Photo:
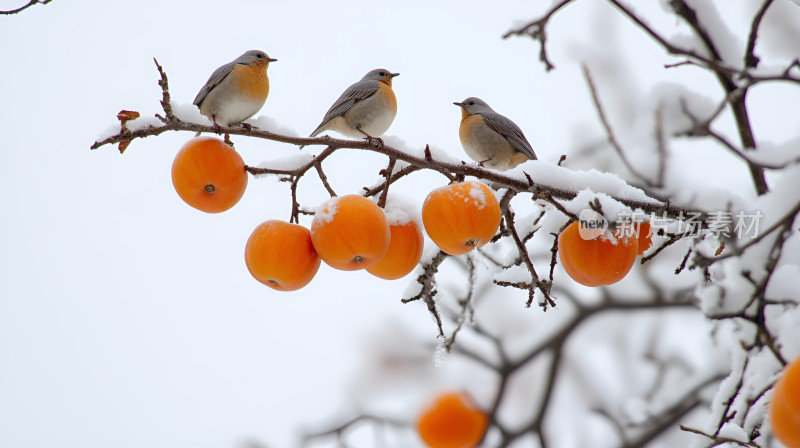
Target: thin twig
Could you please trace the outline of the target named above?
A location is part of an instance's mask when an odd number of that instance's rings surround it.
[[[510,201],[516,193],[512,190],[508,190],[500,202],[501,210],[505,219],[508,229],[517,247],[520,257],[530,274],[531,278],[531,283],[527,285],[528,296],[527,306],[530,307],[533,301],[536,289],[539,289],[544,297],[544,299],[540,305],[546,312],[548,305],[555,308],[555,302],[550,294],[551,283],[540,279],[534,267],[526,246],[520,237],[517,231],[514,220],[515,215],[510,206]],[[496,282],[498,285],[519,287],[523,284],[516,283],[500,282]]]
[[[329,183],[327,177],[322,168],[321,165],[322,160],[315,158],[314,166],[323,185],[332,198],[337,196],[337,195]]]
[[[740,94],[731,95],[740,88],[734,83],[733,74],[723,70],[715,69],[713,71],[721,85],[728,95],[728,104],[734,117],[742,146],[748,150],[756,150],[756,143],[749,117],[746,101],[747,87],[743,87]],[[694,10],[683,0],[670,0],[669,4],[677,15],[684,19],[689,26],[694,30],[712,56],[715,62],[721,62],[722,58],[713,40],[705,26],[701,24]],[[747,164],[757,195],[763,195],[769,191],[763,168],[751,163]]]
[[[546,47],[547,38],[546,27],[547,23],[554,14],[573,0],[562,0],[556,4],[540,18],[526,24],[516,29],[513,29],[505,33],[502,37],[506,39],[512,36],[528,36],[540,42],[539,60],[545,65],[546,72],[556,68],[549,59]]]
[[[408,175],[417,171],[421,170],[423,168],[416,166],[412,165],[408,165],[394,173],[389,181],[388,186],[394,183],[398,180]],[[364,187],[364,196],[367,197],[373,196],[383,191],[387,184],[384,182],[372,188],[368,188]]]
[[[715,446],[721,445],[727,443],[733,443],[743,447],[753,447],[758,448],[762,447],[758,443],[750,441],[741,441],[739,440],[721,436],[708,434],[701,430],[685,426],[686,425],[679,425],[681,430],[703,436],[707,438],[712,440]]]
[[[422,265],[423,271],[418,277],[416,281],[421,285],[420,292],[412,297],[401,299],[402,304],[422,299],[431,314],[434,318],[437,325],[439,336],[445,337],[441,317],[437,309],[434,299],[438,292],[436,288],[435,274],[438,272],[438,268],[444,260],[448,258],[448,254],[440,250],[429,262]]]
[[[626,168],[636,177],[650,187],[654,186],[654,182],[640,172],[629,160],[614,133],[601,102],[594,82],[588,67],[586,64],[582,64],[583,74],[590,91],[592,99],[600,120],[606,132],[608,141],[619,156]]]
[[[752,22],[748,39],[747,48],[744,60],[745,67],[752,68],[756,68],[761,59],[756,56],[754,52],[759,28],[762,20],[766,12],[774,0],[765,0],[757,12]]]
[[[389,189],[389,185],[391,184],[391,178],[396,162],[396,158],[390,156],[388,166],[383,172],[386,180],[383,187],[383,191],[379,199],[377,204],[379,207],[384,208],[386,203],[387,198]]]
[[[16,14],[34,5],[38,4],[42,4],[42,5],[50,3],[53,0],[32,0],[25,5],[16,9],[7,11],[0,11],[0,15],[7,15]]]

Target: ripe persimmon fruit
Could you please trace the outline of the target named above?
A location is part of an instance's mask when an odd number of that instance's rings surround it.
[[[221,140],[213,137],[197,137],[189,141],[180,149],[175,158],[172,167],[172,179],[174,187],[179,196],[189,205],[199,210],[209,213],[217,213],[225,211],[234,206],[242,198],[248,182],[248,177],[243,160],[235,150]]]
[[[386,253],[378,263],[366,269],[371,274],[383,279],[390,280],[402,278],[413,270],[421,258],[424,244],[424,237],[419,225],[412,219],[390,223],[390,243]]]
[[[638,251],[638,255],[642,255],[652,244],[652,236],[653,232],[650,221],[644,222],[638,225],[637,233]]]
[[[638,240],[636,236],[612,238],[605,234],[593,239],[585,240],[580,235],[579,222],[575,221],[568,225],[559,235],[557,244],[558,254],[562,265],[569,276],[577,282],[586,286],[600,286],[613,284],[625,277],[635,262],[638,251]]]
[[[769,412],[772,429],[776,438],[789,448],[800,448],[800,356],[787,365],[773,388],[772,398]]]
[[[264,284],[279,291],[293,291],[301,288],[311,281],[320,267],[320,259],[312,244],[309,230],[299,225],[276,220],[268,220],[259,225],[252,233],[247,242],[245,250],[245,260],[248,270],[255,279]]]
[[[501,218],[501,213],[498,201],[489,187],[479,181],[467,181],[454,183],[434,190],[427,196],[422,208],[422,219],[427,234],[441,250],[451,255],[460,255],[482,246],[489,242],[498,230]]]
[[[466,395],[460,392],[447,392],[438,396],[420,413],[416,425],[419,436],[429,448],[473,448],[478,446],[488,428],[488,419],[485,413],[476,407]]]
[[[311,225],[311,238],[314,246],[321,259],[332,268],[343,270],[356,270],[368,268],[378,263],[388,250],[391,234],[384,211],[373,202],[359,195],[347,195],[340,197],[334,197],[320,205],[316,212]]]

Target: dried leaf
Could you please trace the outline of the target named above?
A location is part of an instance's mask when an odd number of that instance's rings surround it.
[[[123,126],[124,126],[126,122],[132,120],[136,119],[140,117],[140,113],[139,113],[135,111],[121,110],[117,115],[117,117],[120,121]]]
[[[120,154],[123,154],[126,149],[130,144],[132,140],[122,140],[124,141],[120,141],[118,147]]]

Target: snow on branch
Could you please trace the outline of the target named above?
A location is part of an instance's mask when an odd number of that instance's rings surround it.
[[[525,173],[518,177],[486,169],[476,164],[459,163],[435,159],[428,147],[421,157],[385,144],[380,139],[364,140],[347,140],[325,136],[309,138],[284,135],[250,126],[239,126],[218,126],[219,132],[227,135],[241,135],[301,146],[325,146],[325,158],[340,149],[352,149],[372,151],[386,155],[391,160],[404,162],[407,166],[392,175],[388,182],[368,192],[374,194],[380,192],[399,179],[416,171],[425,169],[441,173],[451,181],[469,176],[481,179],[497,188],[506,188],[519,193],[529,193],[535,198],[550,202],[557,207],[556,199],[569,200],[576,198],[577,192],[564,187],[535,181],[532,175]],[[162,67],[155,61],[161,77],[158,83],[162,90],[161,105],[165,115],[156,114],[157,124],[138,116],[137,112],[125,111],[136,114],[136,118],[120,118],[121,124],[118,132],[94,142],[90,148],[95,149],[111,144],[118,144],[122,153],[133,140],[159,135],[169,131],[186,131],[198,133],[214,133],[218,130],[211,124],[189,121],[176,115],[169,91],[167,76]],[[699,212],[703,217],[705,212],[688,207],[680,207],[673,204],[649,198],[633,187],[628,186],[622,189],[628,197],[611,195],[616,200],[628,207],[673,218]],[[254,175],[265,174],[282,174],[288,176],[300,176],[316,164],[312,161],[294,170],[273,170],[269,168],[248,167],[248,172]],[[577,175],[576,180],[599,177],[585,176],[560,167],[559,178],[571,172]],[[608,182],[603,180],[598,183],[601,190]],[[642,199],[630,199],[635,196]],[[141,120],[144,125],[137,125]]]

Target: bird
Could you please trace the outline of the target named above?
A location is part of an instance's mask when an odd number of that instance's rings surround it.
[[[513,168],[528,160],[536,160],[537,158],[530,144],[519,127],[511,120],[495,111],[484,101],[475,97],[469,97],[463,101],[453,103],[462,109],[462,118],[459,130],[459,135],[463,148],[468,156],[483,166],[503,171]]]
[[[392,79],[400,74],[384,69],[376,69],[367,73],[362,79],[348,87],[329,109],[316,129],[309,136],[314,137],[326,130],[334,130],[348,137],[357,138],[365,137],[370,140],[375,139],[387,131],[396,116],[397,108],[396,97],[392,89]]]
[[[242,122],[259,111],[265,103],[269,92],[269,80],[266,72],[270,62],[276,62],[278,59],[270,58],[265,52],[258,50],[249,50],[231,62],[216,69],[194,99],[193,104],[197,106],[202,114],[209,118],[214,124],[215,131],[220,134],[220,125],[229,126],[240,123],[250,130],[251,126]]]

